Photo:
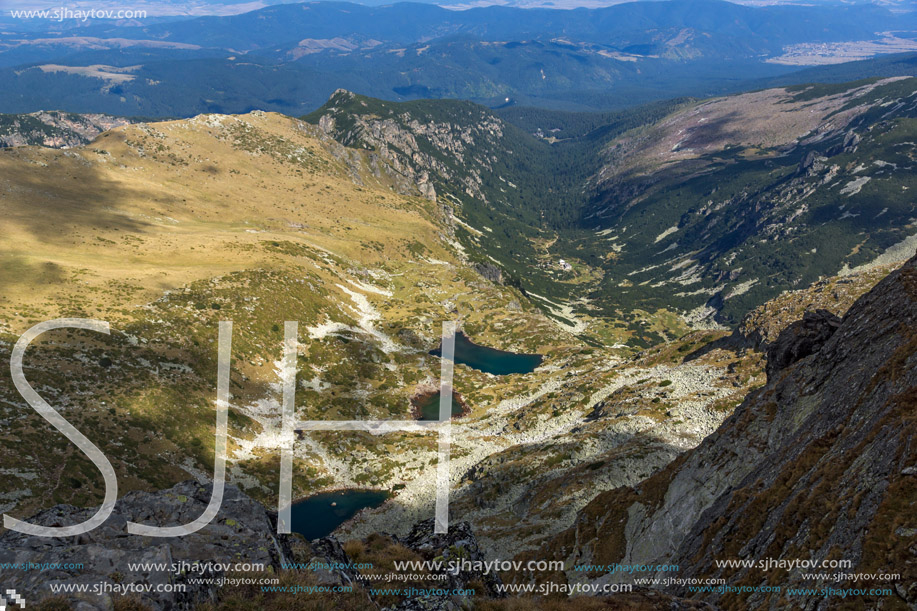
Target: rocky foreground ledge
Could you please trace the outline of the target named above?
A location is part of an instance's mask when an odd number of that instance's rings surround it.
[[[0,566],[27,565],[66,567],[79,564],[84,568],[55,568],[47,570],[0,569],[0,581],[5,589],[14,589],[32,605],[51,598],[80,611],[109,610],[125,599],[123,586],[132,584],[144,586],[183,585],[184,592],[154,592],[127,595],[133,600],[131,609],[188,610],[221,600],[221,579],[236,573],[214,565],[263,565],[262,571],[244,571],[247,577],[272,577],[288,571],[291,563],[340,567],[352,563],[340,542],[332,536],[308,543],[299,536],[276,534],[276,515],[232,485],[227,485],[219,515],[201,531],[182,537],[156,538],[127,534],[128,520],[162,526],[174,526],[191,522],[203,512],[211,496],[211,486],[188,481],[157,493],[131,492],[119,500],[111,516],[102,526],[84,535],[62,538],[40,538],[7,530],[0,538]],[[390,539],[427,559],[461,558],[475,561],[485,559],[467,522],[451,525],[448,535],[434,535],[432,519],[416,524],[408,537]],[[91,517],[95,510],[59,505],[31,517],[28,522],[44,526],[63,526],[78,523]],[[347,568],[305,569],[314,585],[353,585],[360,592],[361,572]],[[494,596],[498,578],[475,571],[461,571],[440,582],[442,588],[463,589],[469,584],[485,585],[487,596]],[[403,600],[395,608],[402,610],[449,610],[461,608],[462,601],[446,596]],[[54,595],[54,588],[63,585],[88,586],[88,592]],[[363,593],[363,609],[385,608]],[[152,570],[154,564],[184,567],[178,570]]]
[[[29,563],[50,566],[82,565],[82,569],[24,570],[0,569],[0,583],[19,592],[28,601],[36,602],[52,596],[52,586],[71,584],[114,590],[121,584],[180,584],[187,586],[183,593],[150,593],[141,596],[142,602],[154,609],[189,609],[201,602],[217,600],[218,588],[215,584],[190,583],[189,579],[221,577],[224,571],[205,570],[201,572],[158,570],[130,570],[129,565],[136,564],[229,563],[261,564],[271,572],[279,571],[282,563],[292,562],[292,537],[276,534],[275,520],[265,508],[232,485],[227,486],[219,515],[201,531],[182,537],[157,538],[127,534],[127,521],[163,526],[175,526],[189,523],[202,514],[210,498],[212,486],[186,481],[166,490],[153,493],[134,491],[120,499],[108,520],[95,530],[75,537],[43,538],[7,531],[0,538],[0,566]],[[92,516],[96,509],[82,509],[67,505],[58,505],[29,519],[30,523],[46,526],[64,526],[78,523]],[[65,596],[77,610],[110,609],[117,594],[89,592]]]
[[[693,591],[681,584],[667,591],[734,609],[917,608],[917,315],[917,260],[915,256],[856,301],[841,319],[826,311],[809,312],[785,329],[767,348],[767,385],[749,395],[716,432],[656,474],[634,487],[624,487],[598,495],[578,516],[575,525],[544,546],[541,556],[564,558],[571,565],[679,565],[681,578],[722,579],[728,593]],[[827,588],[877,590],[845,602],[822,594]],[[600,583],[629,580],[630,575],[597,573],[568,576]],[[810,571],[795,565],[801,560],[821,566],[843,561],[845,570]],[[747,559],[777,563],[773,569],[727,563]]]

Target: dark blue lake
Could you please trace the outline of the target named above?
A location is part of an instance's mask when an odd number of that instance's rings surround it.
[[[362,509],[377,507],[390,497],[387,491],[354,489],[340,491],[320,493],[309,497],[293,504],[291,508],[291,531],[302,534],[306,539],[311,540],[327,536]]]
[[[439,420],[439,407],[441,392],[437,392],[412,399],[415,417],[424,421],[432,421]],[[464,408],[464,404],[458,394],[453,391],[453,398],[451,412],[452,417],[462,416],[465,412]]]
[[[455,362],[463,364],[475,369],[495,375],[504,375],[531,372],[541,364],[544,356],[537,354],[526,354],[509,352],[475,344],[463,333],[459,332],[455,339]],[[432,355],[441,356],[441,347],[431,352]]]

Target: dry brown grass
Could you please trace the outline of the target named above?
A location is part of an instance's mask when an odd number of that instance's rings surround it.
[[[603,178],[610,179],[629,173],[644,174],[660,167],[698,159],[705,155],[720,153],[728,146],[738,146],[752,156],[773,155],[776,149],[805,137],[830,116],[835,126],[841,128],[863,111],[862,107],[840,111],[856,90],[813,101],[796,101],[789,92],[779,89],[768,89],[699,103],[679,111],[649,128],[639,128],[617,139],[614,143],[622,145],[608,153],[608,165],[603,172]],[[684,164],[684,173],[696,171],[696,166]],[[870,84],[860,89],[874,88],[877,84]]]
[[[280,240],[372,264],[413,258],[406,245],[420,241],[436,258],[449,259],[449,254],[439,246],[426,201],[394,194],[381,183],[362,188],[351,181],[346,168],[309,136],[291,128],[291,119],[276,114],[224,118],[225,128],[209,128],[187,121],[125,127],[109,132],[84,149],[62,151],[27,147],[0,156],[0,184],[6,192],[0,206],[5,229],[0,236],[3,294],[0,307],[13,310],[32,305],[46,308],[52,316],[56,305],[75,295],[93,312],[144,301],[193,281],[251,267],[278,267],[286,257],[264,247]],[[267,152],[271,147],[295,150],[308,162],[279,161],[280,153],[247,151],[256,143]],[[101,295],[118,283],[133,288],[117,297]],[[252,141],[239,144],[231,130],[244,130]]]

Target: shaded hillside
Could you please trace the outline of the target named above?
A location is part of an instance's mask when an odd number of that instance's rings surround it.
[[[784,608],[789,604],[815,604],[821,594],[790,596],[786,588],[854,587],[848,579],[805,578],[806,569],[717,568],[717,561],[743,558],[785,560],[851,560],[851,567],[842,572],[900,574],[900,579],[861,579],[855,587],[891,586],[898,600],[913,605],[917,599],[913,537],[917,529],[912,508],[917,499],[914,410],[917,398],[917,256],[857,301],[841,320],[826,314],[809,314],[783,331],[768,351],[768,384],[748,397],[713,435],[662,471],[633,488],[623,488],[600,495],[581,512],[574,527],[543,548],[541,553],[561,557],[575,564],[642,564],[673,563],[680,566],[679,577],[722,577],[731,586],[781,586],[781,593],[696,593],[683,586],[676,592],[719,602],[725,609]],[[569,573],[568,578],[603,582],[627,578],[621,574]],[[856,606],[878,604],[878,600],[867,597],[856,600]],[[841,599],[828,599],[831,608],[842,606]]]
[[[708,101],[675,114],[647,128],[635,130],[611,142],[605,149],[605,164],[595,179],[600,194],[583,220],[596,228],[598,236],[578,240],[576,248],[588,262],[605,270],[607,282],[593,294],[609,311],[623,303],[661,303],[687,310],[704,304],[708,310],[696,311],[733,324],[751,308],[789,288],[799,288],[837,271],[867,263],[914,233],[915,208],[910,189],[916,188],[914,134],[917,127],[917,78],[767,90]]]

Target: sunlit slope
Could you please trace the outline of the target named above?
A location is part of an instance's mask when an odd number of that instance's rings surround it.
[[[3,306],[42,305],[41,316],[59,314],[67,296],[103,289],[85,304],[89,311],[133,303],[110,294],[116,281],[137,303],[194,280],[257,265],[276,268],[281,257],[270,240],[284,239],[356,258],[366,263],[411,258],[410,242],[426,243],[441,257],[449,257],[437,244],[428,201],[391,194],[383,179],[375,179],[361,156],[333,147],[343,158],[337,159],[296,122],[279,115],[255,114],[239,118],[213,115],[187,121],[137,126],[108,132],[83,150],[61,151],[31,148],[6,151],[0,158],[4,230],[0,242],[5,260]],[[351,175],[359,176],[365,187],[352,182]]]
[[[118,470],[122,489],[157,488],[212,470],[217,322],[234,321],[230,430],[230,479],[262,499],[275,502],[279,441],[279,362],[285,320],[299,321],[301,342],[297,407],[300,418],[410,417],[409,396],[435,381],[439,362],[425,353],[436,344],[443,319],[458,319],[469,333],[501,348],[546,352],[570,342],[509,288],[489,283],[462,262],[452,239],[449,218],[377,156],[345,148],[295,119],[258,112],[242,116],[208,115],[185,121],[128,126],[106,133],[84,148],[61,151],[28,147],[0,152],[0,258],[0,360],[5,362],[18,335],[37,322],[63,316],[99,318],[111,322],[112,335],[50,331],[26,353],[26,375],[38,391],[102,449]],[[21,515],[52,502],[91,504],[100,500],[101,477],[76,448],[38,417],[15,392],[5,366],[0,369],[0,405],[4,507]],[[296,495],[335,483],[389,486],[412,477],[405,464],[426,464],[434,439],[328,434],[298,445],[295,478]],[[487,374],[460,369],[455,380],[467,398],[485,385]]]

